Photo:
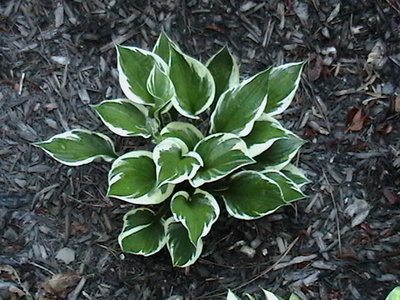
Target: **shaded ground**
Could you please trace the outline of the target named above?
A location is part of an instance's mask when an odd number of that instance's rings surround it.
[[[382,299],[389,290],[400,283],[400,197],[399,193],[400,137],[399,131],[400,91],[400,5],[394,0],[326,1],[227,1],[192,0],[188,1],[89,1],[2,0],[0,8],[0,265],[13,266],[30,293],[39,299],[62,299],[69,293],[68,299],[168,299],[223,299],[227,288],[236,289],[240,292],[256,292],[262,286],[285,296],[294,290],[304,299]],[[304,147],[297,161],[313,181],[307,191],[310,198],[258,221],[244,222],[222,215],[205,241],[202,258],[190,269],[172,269],[166,250],[148,258],[121,254],[116,241],[123,213],[131,207],[117,200],[105,198],[107,165],[96,164],[75,168],[60,165],[29,144],[72,128],[97,129],[110,135],[88,105],[122,95],[116,79],[115,43],[151,48],[162,27],[188,53],[204,61],[224,45],[228,45],[240,61],[242,74],[253,74],[268,66],[291,61],[308,60],[300,89],[292,106],[283,116],[285,125],[309,141]],[[58,292],[48,281],[51,275],[65,273],[69,288],[61,287]],[[144,141],[133,140],[123,147],[136,147]],[[68,254],[74,253],[69,264],[55,257],[68,258]],[[246,252],[249,246],[256,251],[252,258]]]

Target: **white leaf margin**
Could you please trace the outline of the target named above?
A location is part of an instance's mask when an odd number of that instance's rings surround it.
[[[236,295],[229,289],[228,288],[228,292],[226,300],[243,300],[240,298]]]
[[[94,161],[95,159],[100,158],[107,162],[110,162],[114,160],[117,155],[115,151],[114,145],[112,141],[109,137],[104,134],[84,129],[73,129],[56,135],[45,141],[40,142],[36,143],[32,143],[32,145],[41,149],[45,152],[51,157],[57,161],[68,166],[78,166],[90,163]],[[40,144],[46,143],[50,143],[56,139],[76,140],[74,141],[80,140],[80,138],[76,133],[83,132],[87,134],[97,135],[106,141],[110,145],[112,150],[115,155],[115,157],[111,157],[106,155],[98,155],[87,158],[87,159],[75,162],[67,162],[57,158],[49,151],[41,147]]]
[[[224,46],[208,60],[205,65],[207,68],[210,64],[215,58],[217,56],[223,51],[224,51],[226,48],[228,52],[230,57],[231,57],[233,63],[229,79],[228,84],[229,87],[233,87],[239,84],[239,66],[238,66],[236,58],[232,54],[226,46]]]
[[[143,55],[150,56],[154,59],[155,63],[159,65],[160,69],[168,74],[169,67],[159,56],[152,52],[136,47],[119,45],[116,49],[117,49],[117,67],[119,75],[119,80],[120,86],[123,92],[128,99],[138,104],[153,106],[156,104],[152,104],[145,101],[138,96],[133,93],[130,89],[130,85],[128,81],[128,78],[123,71],[120,62],[120,55],[118,47],[124,48],[129,50],[141,53]],[[147,83],[145,88],[147,89]]]
[[[225,204],[225,206],[229,214],[234,217],[238,219],[247,220],[255,220],[274,213],[275,212],[280,208],[288,204],[284,199],[282,191],[277,182],[267,177],[260,172],[255,171],[251,170],[245,170],[235,174],[230,178],[234,179],[236,177],[241,176],[244,174],[255,174],[261,178],[262,179],[277,186],[280,192],[282,200],[285,203],[272,210],[262,214],[260,214],[256,217],[251,216],[244,214],[237,213],[231,209],[229,205],[226,200],[226,196],[222,195],[222,198]]]
[[[267,69],[243,81],[237,85],[229,89],[222,93],[217,102],[216,107],[211,115],[210,120],[210,133],[215,132],[215,124],[214,120],[217,113],[221,108],[222,103],[224,98],[227,93],[235,93],[257,77],[258,76],[265,72],[270,72],[270,68]],[[240,137],[244,137],[250,133],[253,127],[256,120],[260,118],[264,111],[267,105],[268,93],[266,93],[263,99],[261,104],[258,108],[256,112],[254,113],[254,117],[249,121],[247,123],[241,130],[234,133]]]
[[[300,65],[302,65],[300,69],[299,74],[295,81],[293,90],[284,98],[278,102],[279,106],[274,110],[270,112],[267,112],[267,114],[272,116],[280,114],[286,110],[290,105],[296,93],[300,83],[301,77],[302,72],[305,64],[305,62],[292,62],[294,63],[289,63],[278,66],[271,69],[271,73],[275,71],[276,70],[283,70],[290,67]]]
[[[192,257],[183,265],[179,265],[178,267],[184,268],[185,267],[192,265],[200,256],[202,252],[203,248],[203,242],[201,238],[198,241],[196,247],[195,245],[196,251]],[[171,217],[166,220],[165,225],[167,229],[167,234],[166,232],[167,240],[167,244],[166,244],[168,249],[174,266],[177,266],[175,263],[175,260],[173,256],[174,248],[172,247],[171,246],[169,242],[168,243],[170,234],[168,229],[170,224],[175,223],[177,223],[174,218],[175,217]],[[187,230],[186,227],[185,230]]]
[[[227,173],[221,174],[208,180],[204,180],[203,178],[199,178],[195,176],[194,178],[190,179],[190,183],[193,187],[197,188],[206,183],[213,182],[218,180],[228,175],[238,169],[246,165],[251,164],[255,162],[251,157],[246,144],[241,138],[234,134],[230,133],[215,133],[208,136],[202,140],[197,143],[194,149],[196,152],[200,144],[205,142],[213,138],[218,136],[222,136],[220,143],[224,142],[231,139],[238,139],[238,143],[228,151],[237,150],[241,151],[244,155],[253,160],[252,162],[238,166]]]
[[[290,186],[290,188],[294,191],[298,192],[304,195],[304,194],[301,190],[299,185],[294,182],[287,176],[280,171],[276,170],[270,170],[266,171],[263,171],[262,174],[266,176],[270,179],[274,181],[279,185],[280,184],[273,179],[268,177],[268,174],[271,173],[275,173],[284,178]],[[289,202],[284,199],[284,201],[289,203],[291,202]],[[299,200],[298,198],[297,200]],[[283,192],[282,193],[283,195]]]
[[[155,215],[155,214],[152,210],[147,208],[143,207],[131,210],[124,215],[123,220],[123,228],[121,232],[118,237],[118,242],[120,246],[121,249],[123,249],[122,244],[123,239],[150,226],[151,224],[152,223],[141,225],[142,226],[137,226],[127,231],[123,231],[126,226],[128,221],[127,220],[129,216],[134,214],[138,211],[148,211]],[[138,251],[140,252],[127,252],[137,255],[150,256],[160,251],[165,245],[167,241],[166,230],[167,230],[165,221],[162,217],[160,220],[164,228],[164,234],[165,232],[163,239],[159,241],[159,245],[154,251],[150,252]]]
[[[158,204],[164,201],[172,194],[174,187],[172,184],[168,184],[165,192],[155,186],[152,191],[142,196],[138,197],[114,195],[110,194],[110,190],[112,185],[116,182],[122,177],[122,173],[114,174],[111,172],[116,168],[124,164],[123,161],[128,158],[136,158],[144,156],[153,159],[153,155],[152,152],[143,150],[135,150],[127,153],[117,158],[112,165],[110,171],[109,170],[107,196],[116,198],[134,204],[149,205],[154,204]]]
[[[281,139],[288,139],[284,137],[279,137],[277,138],[272,138],[267,141],[263,143],[254,144],[248,147],[249,153],[252,157],[259,155],[271,147],[274,142]],[[275,128],[285,131],[284,127],[275,119],[270,116],[266,114],[262,114],[256,121],[268,121],[272,123]]]
[[[204,224],[202,233],[199,238],[200,239],[205,236],[209,233],[212,226],[217,220],[220,214],[220,208],[216,200],[213,195],[205,191],[200,189],[196,189],[193,195],[200,194],[204,195],[209,201],[209,203],[213,209],[214,211],[215,217],[210,220],[211,221]],[[189,227],[188,227],[186,219],[183,217],[174,212],[173,208],[173,202],[175,198],[181,196],[188,200],[190,197],[189,193],[185,191],[180,191],[176,193],[175,193],[170,203],[170,208],[173,214],[174,219],[178,222],[182,223],[182,224],[187,230],[189,232]],[[194,242],[191,238],[189,233],[189,236],[189,237],[193,244]]]
[[[211,91],[209,96],[207,100],[201,108],[194,112],[194,114],[185,110],[181,107],[176,94],[171,100],[172,104],[177,111],[182,115],[188,118],[193,119],[199,119],[198,115],[205,111],[208,107],[209,108],[214,100],[215,94],[215,83],[211,73],[206,66],[199,61],[192,57],[182,52],[177,46],[171,45],[170,47],[174,49],[177,53],[183,57],[183,58],[191,68],[193,68],[201,79],[207,78],[207,82],[211,82]],[[171,57],[170,62],[171,64]]]
[[[134,133],[119,127],[117,127],[108,122],[104,119],[100,113],[95,110],[97,114],[100,118],[102,122],[106,125],[109,130],[118,135],[121,136],[125,137],[140,136],[144,138],[149,138],[152,134]],[[138,104],[133,102],[133,101],[126,99],[113,99],[109,100],[105,100],[97,104],[93,105],[90,106],[95,109],[101,105],[107,103],[126,103],[132,105],[140,111],[147,119],[148,115],[148,109],[143,105]]]
[[[300,187],[304,187],[303,186],[308,184],[312,182],[311,180],[306,177],[304,170],[299,168],[293,164],[289,163],[283,168],[279,171],[286,171],[292,173],[293,175],[301,177],[304,181],[304,183],[298,184],[296,184]],[[288,177],[287,175],[286,177]]]
[[[199,154],[193,151],[189,152],[187,145],[183,141],[178,138],[169,137],[157,144],[153,151],[153,160],[156,166],[156,169],[158,186],[169,183],[170,184],[176,184],[184,181],[189,180],[194,177],[197,172],[204,164],[203,160]],[[159,182],[159,176],[161,169],[159,162],[160,158],[160,153],[163,151],[167,151],[173,147],[176,146],[182,150],[182,158],[191,157],[198,161],[199,164],[193,166],[191,170],[173,180],[168,180],[163,182]]]
[[[175,132],[180,131],[190,131],[194,133],[195,135],[199,140],[199,141],[203,139],[204,137],[200,130],[194,126],[195,125],[186,122],[175,121],[168,123],[160,132],[161,137],[165,139],[170,137],[165,137],[164,135]]]
[[[282,169],[289,164],[292,159],[297,155],[300,149],[303,145],[306,142],[296,134],[289,130],[283,127],[282,128],[288,136],[287,140],[288,138],[289,140],[290,136],[291,136],[297,139],[299,139],[303,141],[303,143],[296,148],[293,152],[289,154],[287,159],[283,162],[279,163],[275,165],[269,165],[262,169],[262,172],[264,172],[272,170],[278,170],[278,171]]]

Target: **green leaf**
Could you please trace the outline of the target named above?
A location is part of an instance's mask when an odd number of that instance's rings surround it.
[[[193,150],[195,146],[200,140],[204,138],[202,133],[193,125],[189,123],[183,122],[171,122],[164,127],[161,131],[160,134],[162,138],[173,137],[178,138],[184,142],[187,146],[189,150]]]
[[[156,167],[153,161],[152,153],[148,151],[133,151],[125,154],[118,158],[112,165],[108,179],[109,183],[108,196],[117,198],[135,204],[157,204],[162,202],[165,200],[172,194],[174,186],[170,184],[163,185],[159,188],[157,187],[156,172]]]
[[[239,69],[236,60],[230,52],[227,47],[224,47],[210,59],[206,65],[213,77],[215,82],[216,88],[215,98],[214,102],[216,106],[216,102],[222,93],[231,88],[239,84]]]
[[[288,202],[293,202],[297,200],[299,200],[306,197],[297,185],[291,180],[281,172],[270,170],[272,171],[263,172],[263,176],[264,175],[268,178],[276,182],[279,186],[282,192],[285,201]]]
[[[170,63],[170,47],[172,46],[178,49],[180,48],[173,42],[171,40],[166,34],[162,31],[154,47],[153,52],[159,56],[169,65]]]
[[[281,168],[281,172],[291,180],[297,185],[300,187],[311,182],[304,174],[303,170],[302,170],[298,168],[292,164],[287,164],[282,170]]]
[[[276,67],[272,68],[269,79],[268,88],[268,103],[265,109],[265,112],[271,115],[276,115],[281,113],[288,108],[293,99],[298,87],[300,82],[302,69],[305,63],[301,62],[299,63],[290,63],[286,64]]]
[[[167,183],[176,184],[192,178],[200,167],[203,165],[202,159],[198,153],[194,152],[189,152],[187,146],[180,139],[174,138],[167,138],[160,143],[154,148],[153,155],[156,166],[157,180],[159,186]]]
[[[103,134],[81,129],[75,129],[61,134],[56,135],[46,141],[36,143],[32,144],[42,149],[54,159],[68,166],[77,166],[87,164],[91,162],[97,158],[101,158],[108,162],[114,160],[117,156],[115,152],[113,143],[110,138]]]
[[[99,115],[104,124],[113,132],[118,135],[126,137],[135,136],[140,136],[147,138],[151,136],[151,133],[147,127],[147,120],[148,112],[147,108],[141,105],[132,103],[132,101],[124,99],[117,99],[113,100],[106,100],[96,105],[92,105],[92,109],[93,107]]]
[[[206,236],[219,215],[220,211],[217,201],[215,199],[210,193],[197,189],[191,197],[186,191],[180,191],[174,195],[171,201],[171,210],[176,221],[181,222],[188,231],[190,240],[196,246],[200,238]]]
[[[229,214],[236,218],[245,220],[256,219],[272,213],[282,206],[288,203],[284,201],[282,193],[278,185],[261,173],[254,171],[242,171],[232,176],[230,184],[227,190],[221,192],[224,201]]]
[[[149,75],[148,79],[146,84],[148,92],[153,96],[157,107],[161,108],[165,106],[171,100],[175,93],[174,87],[166,72],[157,64],[155,64]]]
[[[236,295],[229,289],[228,288],[228,292],[226,300],[241,300],[241,298],[240,298]]]
[[[274,142],[278,140],[287,138],[285,131],[279,122],[270,117],[264,115],[254,123],[254,126],[252,130],[249,135],[243,138],[247,145],[252,158],[262,153],[266,150],[271,147]]]
[[[386,300],[400,300],[400,286],[399,286],[395,288],[389,293],[389,294],[386,298]]]
[[[237,169],[243,166],[254,163],[254,161],[249,154],[245,142],[240,138],[233,134],[227,133],[218,133],[206,137],[196,145],[194,151],[200,154],[204,162],[204,166],[200,168],[195,176],[190,181],[193,187],[198,187],[206,183],[215,181],[227,175]]]
[[[267,103],[268,79],[270,71],[268,69],[244,81],[240,84],[228,90],[221,95],[217,103],[217,105],[211,117],[211,132],[230,132],[238,135],[239,136],[245,136],[250,133],[256,120],[260,117],[264,110]]]
[[[149,256],[156,253],[162,249],[167,242],[165,220],[157,216],[152,210],[145,208],[137,208],[139,209],[134,209],[125,214],[124,219],[123,229],[118,238],[119,245],[124,252],[139,255]]]
[[[273,169],[275,170],[279,170],[286,166],[297,153],[300,148],[304,143],[304,140],[303,140],[288,130],[285,129],[287,135],[287,139],[282,139],[275,141],[273,145],[261,154],[255,157],[256,161],[262,165],[262,170],[269,170]]]
[[[203,64],[191,57],[184,54],[178,49],[176,47],[170,46],[171,55],[170,64],[170,78],[174,84],[176,95],[172,100],[172,104],[179,113],[189,118],[197,119],[199,114],[205,111],[211,104],[215,95],[215,84],[210,72]]]
[[[186,267],[193,264],[200,256],[203,248],[203,243],[200,238],[195,246],[194,246],[189,237],[187,229],[179,222],[174,222],[174,218],[172,217],[166,221],[167,225],[167,247],[170,253],[173,265],[179,267]]]
[[[153,53],[145,50],[134,47],[129,47],[117,45],[119,80],[121,88],[128,99],[136,103],[154,106],[156,105],[156,100],[147,89],[147,83],[150,75],[155,65],[156,65],[164,72],[168,72],[168,66],[160,57]]]

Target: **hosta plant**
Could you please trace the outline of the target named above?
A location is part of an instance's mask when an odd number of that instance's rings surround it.
[[[285,299],[278,296],[271,292],[264,289],[261,289],[263,293],[263,297],[262,298],[252,295],[246,293],[246,294],[243,295],[249,300],[285,300]],[[228,290],[228,294],[226,300],[242,300],[244,299],[239,297],[230,290]],[[293,293],[292,293],[288,299],[286,300],[301,300],[300,297]]]
[[[307,182],[302,172],[290,162],[303,143],[302,139],[282,126],[274,117],[284,111],[290,104],[298,87],[303,63],[291,63],[267,69],[251,77],[241,81],[236,60],[227,48],[223,48],[205,64],[185,54],[165,34],[161,34],[152,52],[121,45],[116,46],[120,86],[126,98],[107,100],[92,106],[103,122],[114,134],[128,138],[138,136],[149,140],[145,148],[124,153],[116,149],[111,139],[106,135],[82,129],[76,129],[57,135],[46,141],[35,144],[57,160],[69,166],[78,166],[100,159],[112,163],[108,178],[108,196],[126,201],[135,205],[124,217],[124,225],[118,240],[123,251],[146,256],[156,253],[166,245],[175,266],[184,267],[194,263],[201,254],[204,239],[220,214],[220,207],[224,204],[230,216],[246,220],[257,219],[273,212],[282,206],[305,197],[299,188]]]
[[[386,300],[400,300],[400,286],[399,286],[395,288],[389,293],[389,294],[386,298]]]

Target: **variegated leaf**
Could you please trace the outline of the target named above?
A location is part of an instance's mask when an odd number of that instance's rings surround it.
[[[116,99],[112,100],[106,100],[96,105],[92,106],[96,111],[105,125],[113,132],[118,135],[126,137],[135,136],[140,136],[147,138],[151,136],[151,131],[147,127],[147,123],[148,111],[146,107],[142,105],[136,104],[129,100],[123,99]]]
[[[109,173],[109,187],[107,195],[113,197],[135,204],[157,204],[162,202],[165,200],[172,194],[174,186],[169,183],[158,188],[156,177],[156,167],[153,161],[152,153],[148,151],[133,151],[125,154],[115,160]]]
[[[297,185],[300,187],[311,182],[305,175],[303,171],[292,164],[287,164],[282,170],[281,168],[281,172],[291,180]]]
[[[157,181],[159,186],[166,183],[175,184],[191,179],[195,174],[199,168],[203,165],[203,161],[199,154],[195,152],[189,152],[186,144],[177,138],[167,138],[156,146],[153,151],[153,157],[156,165]]]
[[[236,135],[229,133],[218,133],[208,136],[199,142],[195,147],[194,151],[200,154],[204,162],[204,166],[200,168],[194,177],[190,181],[193,187],[198,187],[206,183],[215,181],[229,174],[240,167],[256,162],[249,155],[248,150],[244,141]]]
[[[199,114],[205,111],[211,104],[215,95],[215,84],[210,72],[203,64],[191,57],[184,54],[178,49],[176,47],[170,46],[170,52],[171,56],[170,61],[170,71],[169,76],[175,87],[175,97],[172,98],[172,104],[179,113],[189,118],[197,119]]]
[[[268,69],[248,79],[223,93],[218,100],[216,108],[211,117],[211,133],[222,132],[230,132],[240,136],[245,136],[250,133],[256,120],[261,116],[267,103],[268,93],[268,79],[270,71]]]
[[[167,225],[167,247],[171,256],[173,266],[182,267],[186,267],[193,264],[200,256],[203,248],[203,243],[200,238],[195,246],[191,241],[187,229],[180,223],[175,221],[173,217],[172,217],[166,221]]]
[[[261,154],[255,157],[256,161],[263,166],[262,169],[265,170],[279,170],[286,166],[292,159],[297,153],[300,148],[304,143],[304,140],[299,137],[288,130],[285,129],[287,135],[287,139],[281,139],[274,142],[273,145]]]
[[[147,89],[147,83],[150,75],[155,65],[156,65],[160,68],[162,72],[168,72],[168,66],[160,57],[153,53],[145,50],[134,47],[130,47],[117,45],[119,80],[121,88],[127,98],[136,103],[154,106],[156,105],[156,100]]]
[[[264,289],[261,290],[263,291],[265,298],[265,300],[279,300],[279,299],[276,295],[271,292],[268,291]]]
[[[242,171],[232,176],[228,189],[221,192],[224,201],[229,214],[236,218],[245,220],[256,219],[272,213],[282,206],[288,203],[284,201],[282,193],[277,183],[271,180],[261,173],[254,171]]]
[[[227,47],[224,47],[210,59],[206,65],[210,71],[214,79],[216,87],[215,99],[211,108],[215,108],[216,103],[221,94],[227,90],[239,84],[239,69],[236,60],[230,52]]]
[[[156,253],[162,249],[166,243],[167,240],[166,233],[165,221],[154,213],[152,210],[145,208],[137,208],[139,209],[134,209],[125,214],[123,227],[122,231],[119,235],[118,240],[120,246],[123,251],[133,254],[140,255],[149,256]]]
[[[264,175],[268,178],[276,182],[279,186],[282,192],[284,200],[287,202],[293,202],[302,199],[306,197],[297,185],[291,180],[281,172],[272,170],[271,171],[263,172],[263,176]]]
[[[171,201],[171,210],[176,221],[181,222],[188,231],[190,239],[194,246],[198,244],[199,239],[207,235],[215,221],[216,221],[219,215],[220,211],[218,204],[214,197],[208,192],[197,189],[192,196],[183,190],[174,195]]]
[[[168,124],[161,130],[160,134],[162,138],[174,137],[178,138],[184,142],[187,146],[189,150],[193,150],[196,144],[203,138],[203,134],[193,125],[189,123],[184,122],[180,122],[172,122]]]
[[[153,52],[159,56],[169,65],[170,63],[170,47],[172,46],[178,49],[180,48],[173,42],[171,40],[166,34],[162,31],[154,47]]]
[[[272,115],[276,115],[281,113],[288,108],[293,99],[298,87],[300,82],[301,74],[304,63],[300,62],[301,63],[290,63],[286,64],[276,67],[272,68],[269,79],[268,88],[268,103],[265,109],[265,113]]]
[[[254,126],[252,130],[249,135],[243,138],[247,145],[252,158],[262,153],[266,150],[271,147],[274,142],[280,139],[286,139],[287,137],[285,131],[278,121],[275,120],[271,117],[264,115],[254,123]]]
[[[56,135],[46,141],[35,143],[33,145],[41,148],[53,158],[62,163],[69,166],[77,166],[87,164],[91,162],[97,158],[101,158],[108,162],[114,160],[117,156],[115,152],[113,143],[110,138],[103,134],[81,129],[76,129],[60,134]]]
[[[146,84],[148,92],[153,96],[156,106],[162,109],[166,106],[166,104],[170,102],[175,93],[174,87],[167,73],[161,68],[159,64],[155,64],[149,75],[148,79]]]

